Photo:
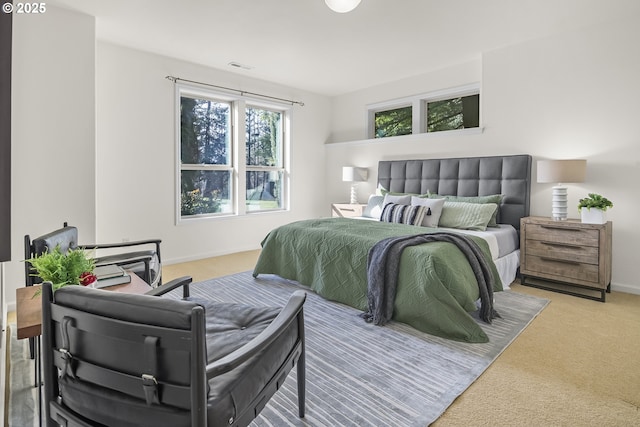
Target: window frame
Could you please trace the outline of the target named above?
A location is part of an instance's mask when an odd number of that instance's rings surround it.
[[[466,85],[425,93],[367,105],[367,139],[384,140],[387,138],[401,138],[420,134],[424,136],[455,132],[462,132],[467,133],[471,130],[478,129],[482,130],[482,104],[480,101],[479,116],[479,124],[478,128],[470,128],[449,130],[445,131],[427,132],[427,125],[426,121],[427,113],[427,104],[430,102],[478,94],[481,102],[482,96],[479,82]],[[376,113],[393,110],[409,106],[412,106],[412,134],[396,136],[375,138],[375,117]]]
[[[175,220],[176,225],[201,220],[210,220],[268,213],[288,211],[290,206],[290,146],[289,133],[292,108],[290,104],[271,101],[266,102],[261,98],[227,92],[223,90],[214,90],[194,84],[176,83],[175,88],[174,116],[175,130],[174,141],[175,147],[175,188],[174,192]],[[246,210],[246,174],[249,169],[246,163],[246,134],[245,111],[248,106],[277,112],[281,113],[281,150],[282,166],[277,169],[282,172],[282,206],[278,208],[255,210]],[[229,161],[227,165],[183,165],[181,154],[181,100],[183,96],[210,100],[218,102],[228,102],[231,106],[231,132],[229,146]],[[181,199],[182,195],[181,186],[182,178],[180,173],[185,170],[198,170],[231,171],[230,191],[231,207],[231,212],[224,212],[183,216],[181,212]],[[266,168],[261,166],[251,166],[251,168]]]
[[[245,169],[243,176],[245,179],[244,189],[245,199],[244,207],[247,214],[287,210],[288,206],[287,202],[288,198],[284,196],[288,193],[288,179],[287,168],[285,167],[286,159],[285,139],[288,132],[286,132],[288,115],[282,108],[276,108],[272,106],[268,106],[251,101],[252,102],[246,102],[243,110],[245,111],[250,108],[260,109],[280,113],[281,117],[280,132],[280,165],[272,166],[250,165],[246,164],[246,137],[244,145],[245,151],[242,157]],[[261,172],[259,171],[277,172],[282,174],[282,207],[271,208],[267,209],[251,210],[247,209],[246,196],[247,189],[246,182],[246,176],[247,172]],[[246,135],[246,128],[243,135]],[[246,119],[244,122],[246,127]]]

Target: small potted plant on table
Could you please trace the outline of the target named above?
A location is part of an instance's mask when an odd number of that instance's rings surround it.
[[[87,254],[82,248],[70,249],[64,254],[58,246],[51,251],[47,251],[39,256],[26,260],[36,271],[34,275],[40,277],[43,281],[47,281],[52,283],[54,291],[64,286],[71,285],[80,285],[89,286],[94,284],[97,279],[93,272],[95,265],[94,259]]]
[[[588,197],[580,199],[578,206],[581,216],[581,222],[591,224],[602,224],[606,223],[606,218],[605,211],[609,208],[613,207],[613,203],[605,197],[595,193],[589,193]]]

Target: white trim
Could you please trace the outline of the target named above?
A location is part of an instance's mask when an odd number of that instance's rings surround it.
[[[0,419],[4,420],[5,416],[5,408],[8,397],[5,394],[6,383],[7,379],[6,372],[7,359],[6,361],[7,354],[10,350],[7,319],[8,308],[5,302],[5,275],[4,262],[0,262],[0,291],[3,295],[0,299],[2,303],[2,328],[1,337],[2,341],[0,345],[1,356],[0,357],[0,402],[4,403],[0,409]]]
[[[611,286],[612,291],[631,294],[640,295],[640,290],[637,286],[622,284],[612,283]]]
[[[325,147],[336,146],[370,144],[374,143],[377,144],[404,142],[414,143],[412,142],[423,142],[429,139],[439,137],[448,137],[464,135],[471,135],[482,134],[484,130],[483,126],[476,128],[472,128],[435,132],[414,134],[380,138],[372,138],[360,140],[342,141],[325,143]]]
[[[431,101],[468,94],[479,93],[481,87],[479,82],[473,83],[456,87],[433,91],[390,100],[373,103],[366,105],[366,110],[372,110],[379,111],[383,109],[399,108],[406,105],[406,106],[411,105],[416,100],[424,101],[425,100]]]
[[[233,110],[234,116],[232,121],[233,125],[233,140],[231,145],[232,155],[232,162],[234,170],[233,183],[231,191],[234,193],[234,202],[233,211],[238,215],[246,215],[246,142],[245,138],[246,132],[246,113],[247,103],[244,99],[240,99],[233,103],[234,108]],[[241,195],[241,189],[244,189]],[[240,143],[241,140],[245,143]]]

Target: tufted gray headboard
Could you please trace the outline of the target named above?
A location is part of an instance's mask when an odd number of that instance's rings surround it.
[[[498,222],[512,225],[519,231],[521,218],[529,215],[530,203],[530,184],[532,159],[530,155],[500,156],[459,158],[412,160],[398,160],[380,161],[378,167],[378,186],[388,191],[404,193],[424,194],[428,192],[444,195],[475,196],[502,194],[503,198],[499,207]]]

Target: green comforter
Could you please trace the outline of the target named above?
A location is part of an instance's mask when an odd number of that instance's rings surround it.
[[[295,222],[275,229],[268,234],[261,244],[263,248],[253,273],[256,278],[260,274],[274,274],[303,284],[325,298],[342,303],[364,311],[367,307],[367,253],[376,242],[388,237],[417,234],[436,231],[437,229],[371,221],[342,218],[328,218]],[[488,338],[479,325],[468,313],[477,310],[476,301],[479,297],[478,285],[472,270],[464,255],[455,245],[445,242],[434,242],[406,248],[401,257],[398,287],[395,302],[393,319],[408,324],[421,331],[454,340],[470,342],[487,342]],[[495,280],[494,292],[503,289],[487,244],[483,239],[470,235],[482,249],[492,270]]]

